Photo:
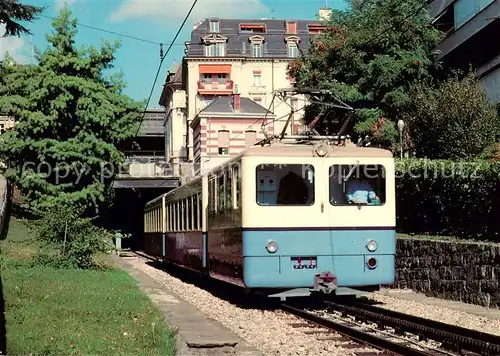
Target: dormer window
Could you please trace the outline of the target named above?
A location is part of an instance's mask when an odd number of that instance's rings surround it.
[[[220,30],[219,25],[219,21],[213,20],[211,21],[210,22],[210,32],[213,33],[218,33]]]
[[[205,47],[205,55],[208,57],[221,57],[225,55],[225,43],[215,43],[209,45]]]
[[[252,49],[253,57],[262,57],[262,43],[253,43],[252,45]]]
[[[286,33],[289,34],[296,34],[297,32],[297,26],[296,22],[287,21],[286,24]]]
[[[288,49],[288,57],[293,58],[297,58],[299,55],[299,50],[298,45],[299,47],[300,38],[297,36],[289,36],[285,38],[285,42],[287,43]]]
[[[220,57],[225,56],[226,45],[228,38],[219,34],[211,34],[206,36],[202,37],[202,41],[205,46],[205,56],[210,57]]]
[[[266,25],[264,24],[240,24],[240,32],[243,33],[265,33],[266,31]]]
[[[309,24],[308,26],[308,30],[309,34],[317,34],[325,30],[327,26],[314,24]]]
[[[252,49],[252,53],[253,57],[262,57],[263,55],[263,43],[265,39],[263,36],[256,35],[251,37],[250,36],[249,40],[251,43]]]

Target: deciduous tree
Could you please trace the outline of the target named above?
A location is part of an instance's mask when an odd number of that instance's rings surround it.
[[[70,11],[66,7],[53,22],[53,32],[47,36],[49,47],[39,57],[39,65],[3,65],[6,73],[0,80],[0,110],[14,116],[16,120],[16,128],[2,135],[0,142],[0,154],[8,163],[9,167],[6,173],[10,180],[17,185],[35,209],[51,209],[55,204],[96,206],[105,199],[105,192],[124,157],[122,153],[116,148],[117,144],[132,137],[138,124],[139,105],[122,93],[124,84],[120,75],[105,77],[104,71],[113,68],[114,54],[120,43],[105,42],[99,50],[93,46],[77,48],[75,44],[76,20],[72,19]]]
[[[488,101],[481,84],[470,71],[465,77],[458,72],[452,77],[436,85],[432,83],[417,83],[410,90],[410,100],[405,110],[410,135],[417,155],[421,157],[449,159],[471,159],[480,155],[499,140],[500,122],[496,107]]]
[[[354,110],[350,112],[334,109],[323,110],[319,105],[310,105],[306,111],[306,123],[319,114],[324,116],[323,127],[331,133],[336,132],[341,126],[346,118],[350,118],[354,131],[361,135],[371,135],[372,143],[390,147],[397,133],[394,123],[400,118],[402,109],[409,100],[409,88],[414,82],[435,76],[439,68],[435,49],[442,37],[441,32],[433,28],[425,6],[426,0],[363,0],[347,11],[334,11],[325,31],[312,40],[308,56],[292,64],[289,69],[289,76],[296,78],[296,85],[302,87],[311,87],[329,90],[336,94],[328,99],[338,98],[352,106]]]

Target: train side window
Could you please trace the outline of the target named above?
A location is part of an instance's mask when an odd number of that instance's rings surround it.
[[[227,170],[225,173],[226,178],[225,185],[226,205],[226,209],[230,210],[232,208],[233,204],[232,200],[233,198],[232,189],[233,191],[232,177],[232,173],[231,168],[227,168]]]
[[[210,181],[209,184],[209,210],[210,214],[214,214],[217,210],[217,182],[216,177],[212,176]]]
[[[235,165],[232,169],[233,183],[233,191],[234,193],[232,194],[233,198],[233,203],[234,209],[238,209],[240,205],[240,196],[241,182],[241,178],[239,172],[239,166]]]
[[[198,194],[198,227],[201,231],[202,230],[203,216],[203,204],[202,195],[200,194]]]
[[[303,164],[277,164],[265,164],[259,165],[256,169],[256,200],[258,205],[265,206],[289,205],[298,206],[310,206],[314,204],[315,187],[314,174],[314,166]]]
[[[384,205],[386,201],[386,182],[385,169],[383,165],[332,165],[329,170],[329,196],[330,204],[336,206],[363,205]]]
[[[178,202],[175,202],[174,205],[174,220],[175,218],[174,222],[175,226],[174,230],[177,232],[179,229],[179,215]]]
[[[199,230],[198,217],[199,208],[198,207],[198,195],[196,195],[192,197],[193,205],[193,229],[195,230]]]
[[[218,180],[218,209],[216,209],[220,212],[223,212],[225,207],[225,172],[223,171],[219,173]]]
[[[188,197],[186,200],[187,210],[186,208],[187,214],[187,223],[186,230],[190,231],[193,229],[192,222],[192,197]]]

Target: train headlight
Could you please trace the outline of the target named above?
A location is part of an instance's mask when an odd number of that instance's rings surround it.
[[[323,157],[328,153],[327,148],[322,144],[315,146],[315,152],[319,157]]]
[[[376,251],[377,247],[378,247],[376,241],[372,240],[369,240],[366,245],[367,249],[371,252],[372,252]]]
[[[275,253],[277,251],[278,247],[276,242],[272,240],[267,243],[266,248],[267,249],[269,253]]]

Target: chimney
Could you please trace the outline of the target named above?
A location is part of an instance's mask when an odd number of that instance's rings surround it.
[[[330,21],[332,13],[332,10],[328,8],[320,8],[319,10],[318,17],[320,21]]]
[[[233,99],[233,108],[235,111],[236,112],[240,112],[240,92],[239,94],[237,85],[234,86]]]

